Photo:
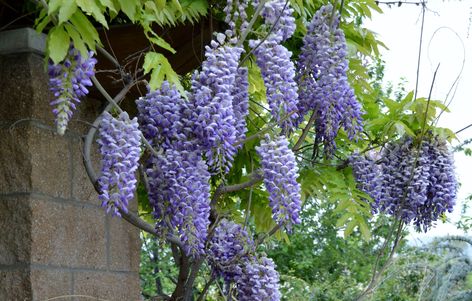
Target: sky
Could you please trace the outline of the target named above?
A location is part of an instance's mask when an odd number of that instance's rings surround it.
[[[453,99],[449,107],[452,112],[443,114],[438,125],[457,131],[472,123],[472,24],[472,1],[446,0],[430,0],[426,4],[418,86],[418,97],[427,97],[430,89],[435,69],[439,65],[432,93],[432,99],[447,101]],[[404,3],[399,7],[395,5],[390,6],[380,3],[383,14],[373,14],[372,19],[365,23],[367,27],[377,33],[379,39],[387,45],[388,49],[382,49],[381,53],[385,62],[385,83],[390,82],[395,86],[403,76],[407,81],[406,87],[408,91],[415,89],[422,18],[422,7],[417,5]],[[459,191],[457,204],[453,213],[448,215],[452,223],[443,224],[441,222],[427,233],[411,233],[408,238],[410,243],[417,244],[430,240],[434,236],[463,233],[452,224],[460,218],[462,200],[472,193],[472,157],[468,157],[461,153],[455,153],[455,160],[456,169],[458,178],[462,185]],[[459,139],[452,144],[456,145],[465,139],[472,138],[472,127],[456,135]],[[459,79],[456,89],[449,93],[458,75]]]

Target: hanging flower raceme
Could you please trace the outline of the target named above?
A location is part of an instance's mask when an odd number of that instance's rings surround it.
[[[299,87],[299,97],[298,110],[301,122],[305,114],[312,110],[315,115],[315,122],[316,140],[323,143],[325,155],[330,156],[336,148],[335,139],[341,127],[347,132],[349,139],[354,139],[357,134],[362,131],[361,105],[357,101],[353,91],[348,82],[346,74],[348,67],[346,43],[343,31],[338,28],[339,22],[339,16],[337,12],[333,12],[333,7],[329,4],[319,8],[308,27],[308,31],[304,39],[304,44],[301,51],[297,68],[297,80]]]
[[[300,185],[297,181],[298,175],[298,169],[294,154],[288,146],[288,142],[285,136],[280,136],[272,140],[267,134],[261,142],[261,146],[255,149],[261,158],[261,162],[263,173],[265,186],[269,194],[269,204],[272,209],[273,217],[275,221],[278,225],[285,226],[288,231],[291,231],[292,225],[300,223],[299,214],[301,207]]]
[[[224,13],[226,14],[225,21],[229,26],[229,30],[226,33],[227,36],[232,37],[236,35],[237,26],[239,22],[239,28],[241,32],[246,30],[248,25],[247,18],[248,16],[246,11],[248,7],[249,0],[227,0],[227,3],[223,10]]]
[[[148,177],[149,189],[148,194],[150,202],[154,209],[154,216],[157,221],[157,229],[164,236],[169,233],[178,235],[184,247],[185,254],[197,257],[203,254],[207,235],[207,229],[209,225],[210,201],[210,187],[209,182],[210,176],[208,169],[199,152],[169,148],[160,156],[151,158],[146,171]]]
[[[199,73],[194,75],[192,81],[192,88],[191,103],[195,111],[194,133],[198,137],[200,145],[204,151],[209,166],[214,173],[227,173],[231,167],[236,150],[235,142],[237,138],[236,123],[236,119],[233,108],[234,89],[243,87],[236,87],[236,79],[238,72],[238,61],[243,50],[241,47],[222,45],[215,41],[212,41],[210,46],[206,46],[206,59],[202,64],[202,69]],[[224,42],[224,36],[219,35],[218,39],[220,43]]]
[[[175,149],[179,144],[179,148],[188,148],[195,147],[195,143],[192,140],[192,125],[191,114],[186,100],[182,98],[176,87],[171,85],[165,80],[159,89],[154,91],[150,91],[144,97],[140,97],[136,102],[139,114],[138,119],[142,132],[151,145],[158,147],[162,147],[167,148],[171,146]]]
[[[240,277],[237,278],[236,282],[237,300],[242,301],[277,301],[281,299],[281,295],[279,289],[279,275],[275,268],[273,260],[264,256],[258,259],[255,259],[246,263],[243,268],[243,272]]]
[[[136,188],[136,172],[139,166],[140,150],[140,137],[141,133],[138,128],[138,123],[136,118],[130,120],[128,115],[125,111],[119,115],[118,119],[113,118],[111,114],[105,111],[99,130],[99,136],[98,143],[100,147],[100,152],[102,156],[102,166],[101,170],[102,174],[98,180],[101,193],[99,198],[102,202],[102,206],[107,208],[107,212],[111,210],[113,215],[120,215],[118,207],[127,213],[128,202],[133,199]]]
[[[361,191],[369,195],[372,199],[370,203],[373,212],[377,212],[377,207],[380,199],[381,191],[381,177],[380,170],[379,166],[375,163],[373,159],[355,152],[349,159],[349,162],[352,167],[354,176],[356,180],[357,184],[357,188]]]
[[[76,104],[80,102],[80,98],[88,94],[87,86],[92,86],[91,78],[94,74],[94,67],[97,61],[93,56],[93,52],[88,53],[83,57],[80,52],[71,45],[66,57],[62,63],[58,64],[54,64],[50,61],[48,66],[49,82],[49,86],[55,98],[50,104],[54,107],[53,112],[55,116],[55,121],[58,133],[64,135],[68,123],[73,114],[73,112],[76,108]]]
[[[239,67],[237,73],[235,83],[233,91],[233,110],[235,118],[236,141],[240,142],[244,139],[247,129],[246,118],[249,113],[249,94],[248,90],[249,86],[248,77],[248,69],[244,67]],[[240,148],[242,145],[239,145]]]
[[[452,157],[448,150],[445,142],[436,137],[426,137],[419,149],[411,138],[403,138],[397,142],[391,143],[386,146],[382,155],[381,171],[382,175],[381,182],[381,194],[378,209],[395,216],[407,223],[413,221],[417,229],[427,231],[438,218],[445,212],[451,212],[455,203],[457,184],[455,176]]]
[[[256,57],[256,62],[260,69],[266,89],[267,100],[273,117],[285,133],[294,127],[295,122],[298,118],[297,109],[298,97],[297,86],[295,80],[295,67],[293,63],[290,59],[291,53],[288,49],[278,43],[274,40],[266,40],[256,48],[259,41],[250,40],[249,46],[254,48],[254,53]]]
[[[221,276],[225,279],[226,282],[234,281],[237,277],[241,277],[242,273],[242,267],[249,261],[253,259],[254,249],[254,242],[245,229],[240,225],[228,220],[223,219],[215,229],[212,237],[209,242],[208,253],[208,258],[215,274]]]
[[[286,134],[295,126],[295,121],[299,119],[297,112],[298,98],[298,89],[295,79],[295,67],[292,61],[290,60],[292,53],[280,43],[290,37],[295,32],[295,20],[292,15],[293,10],[286,1],[272,0],[265,3],[261,13],[265,20],[265,24],[269,27],[266,39],[256,40],[250,40],[249,45],[253,50],[253,52],[256,57],[256,62],[260,69],[266,88],[266,94],[271,113],[275,120]],[[252,5],[257,6],[258,2]]]
[[[270,39],[274,40],[279,43],[286,40],[292,36],[296,29],[295,19],[293,16],[294,9],[290,6],[290,1],[284,0],[270,0],[265,2],[261,13],[268,28],[267,29],[271,33]],[[259,0],[253,1],[253,5],[255,8],[259,4]]]

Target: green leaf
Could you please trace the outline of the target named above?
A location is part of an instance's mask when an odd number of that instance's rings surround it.
[[[59,15],[58,19],[59,23],[60,24],[64,22],[67,22],[77,9],[76,1],[72,0],[64,0],[59,10]]]
[[[151,73],[151,78],[149,84],[152,90],[156,89],[160,87],[164,79],[168,81],[170,84],[174,84],[183,97],[186,98],[185,90],[181,84],[178,76],[172,68],[170,64],[165,56],[159,53],[153,52],[148,52],[145,57],[143,65],[144,74]]]
[[[146,25],[143,25],[145,32],[145,34],[149,41],[150,41],[160,47],[167,50],[173,54],[177,53],[176,52],[169,43],[155,33],[148,24],[144,24]]]
[[[157,8],[161,10],[165,8],[166,4],[166,0],[156,0],[155,2],[157,6]],[[153,1],[149,1],[147,2],[151,2]]]
[[[339,218],[336,222],[336,227],[340,228],[341,227],[346,223],[348,219],[352,217],[352,213],[348,212],[347,212]]]
[[[118,10],[115,6],[114,2],[110,0],[100,0],[101,5],[105,7],[106,8],[108,8],[108,10],[114,13],[117,13],[118,11]]]
[[[346,238],[351,235],[354,229],[357,224],[357,221],[354,219],[350,221],[347,225],[345,230],[344,231],[344,238]]]
[[[369,241],[371,238],[371,233],[367,224],[363,218],[361,217],[360,217],[356,220],[358,220],[359,227],[362,237],[365,241]]]
[[[60,63],[65,57],[69,48],[70,40],[69,36],[65,30],[63,26],[59,26],[52,29],[48,36],[48,50],[49,56],[53,61],[56,64]]]
[[[52,14],[60,8],[62,4],[63,0],[50,0],[48,4],[48,15],[50,15]]]
[[[136,8],[137,8],[136,4],[138,3],[137,1],[123,0],[118,0],[121,6],[122,11],[125,13],[132,22],[135,22],[136,18],[135,19],[136,13]]]
[[[40,21],[35,24],[36,31],[41,33],[42,31],[43,33],[44,28],[48,25],[51,20],[50,16],[44,16]],[[37,20],[39,20],[38,18]]]
[[[93,16],[95,20],[102,24],[104,27],[108,29],[108,25],[105,18],[102,10],[95,0],[76,0],[77,5],[85,12],[88,14]],[[132,2],[134,1],[130,1],[128,2]]]
[[[401,136],[402,136],[406,133],[407,135],[411,137],[415,137],[416,136],[415,134],[404,122],[400,121],[396,121],[394,125],[398,134]]]
[[[67,22],[64,26],[67,32],[72,39],[75,48],[83,55],[85,55],[88,51],[83,40],[80,35],[80,34],[76,29],[75,27],[68,23]]]
[[[77,29],[88,48],[95,52],[96,44],[100,44],[100,40],[97,32],[95,28],[92,24],[82,12],[81,10],[77,10],[72,16],[70,20],[75,27]]]

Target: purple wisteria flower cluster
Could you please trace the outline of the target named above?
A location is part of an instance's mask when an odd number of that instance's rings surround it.
[[[241,32],[246,31],[249,24],[247,21],[248,16],[246,11],[249,5],[250,0],[227,0],[226,6],[224,7],[223,11],[226,15],[225,22],[228,24],[229,28],[226,32],[227,37],[232,37],[236,35],[236,31],[239,24],[239,29]]]
[[[208,167],[198,151],[181,150],[169,148],[161,156],[153,157],[148,164],[147,173],[149,185],[148,196],[154,209],[153,214],[157,222],[157,230],[164,236],[169,233],[177,234],[183,244],[186,254],[197,257],[203,254],[207,235],[207,229],[209,225],[210,201],[210,192]],[[172,233],[175,229],[179,233]]]
[[[192,93],[190,99],[195,116],[194,123],[194,132],[203,150],[209,166],[214,173],[227,173],[230,169],[237,150],[236,143],[241,134],[236,131],[237,121],[233,107],[234,101],[246,102],[246,94],[238,95],[234,97],[238,90],[245,87],[237,87],[237,76],[246,76],[247,72],[242,71],[238,72],[238,65],[240,56],[243,51],[242,47],[222,45],[216,41],[212,41],[210,46],[206,46],[206,59],[202,64],[202,71],[193,75],[191,87]],[[240,117],[247,113],[239,111]],[[245,79],[238,79],[239,83]],[[243,108],[248,105],[242,104]]]
[[[334,151],[336,147],[335,139],[342,126],[350,139],[354,139],[357,134],[362,131],[362,109],[355,96],[353,91],[348,82],[346,74],[348,67],[346,42],[343,31],[338,28],[339,22],[339,16],[337,12],[333,12],[333,6],[329,4],[322,7],[317,11],[308,27],[308,31],[304,39],[304,44],[301,50],[297,67],[297,80],[299,87],[299,93],[298,112],[300,117],[299,122],[303,121],[303,116],[311,110],[315,115],[315,121],[316,141],[323,143],[325,155],[329,157]]]
[[[290,1],[282,0],[270,0],[265,2],[261,14],[264,19],[265,24],[268,28],[266,29],[271,32],[269,38],[279,43],[285,41],[291,37],[294,33],[296,29],[295,19],[293,16],[294,9],[290,6]],[[261,1],[257,0],[253,2],[253,6],[257,7]]]
[[[159,89],[154,91],[150,91],[144,96],[135,101],[138,109],[138,120],[144,136],[152,146],[159,148],[190,149],[197,149],[193,133],[193,126],[192,113],[188,103],[180,94],[175,86],[171,86],[167,81],[164,81]]]
[[[92,86],[91,78],[94,74],[94,67],[97,61],[93,56],[93,52],[88,52],[85,57],[76,49],[71,45],[66,57],[62,63],[58,64],[53,64],[51,60],[48,65],[49,83],[50,89],[55,99],[50,104],[54,107],[53,112],[55,116],[55,120],[57,131],[60,135],[64,135],[68,123],[73,114],[73,112],[76,108],[76,104],[80,102],[80,98],[88,94],[87,86]]]
[[[441,215],[446,212],[452,212],[455,203],[457,186],[452,155],[447,148],[446,142],[438,137],[427,136],[420,145],[409,137],[403,138],[398,141],[387,144],[381,155],[380,164],[376,165],[372,160],[356,155],[351,158],[354,174],[358,184],[358,188],[371,196],[373,200],[372,209],[374,213],[383,212],[398,218],[407,224],[413,222],[417,229],[426,232]]]
[[[452,156],[447,149],[446,142],[437,137],[426,137],[419,148],[411,138],[404,138],[397,142],[388,144],[385,148],[380,168],[382,173],[381,195],[378,209],[401,218],[406,223],[413,222],[418,230],[427,231],[436,220],[445,212],[452,212],[456,197],[457,184],[454,172],[454,165]]]
[[[261,145],[255,149],[261,158],[261,162],[263,173],[265,186],[269,194],[269,204],[272,209],[273,218],[278,225],[283,226],[290,232],[293,224],[300,224],[299,214],[301,207],[300,185],[297,181],[298,175],[298,168],[294,154],[288,146],[288,142],[285,136],[280,136],[272,140],[267,134],[261,142]]]
[[[275,301],[280,300],[279,283],[279,275],[275,269],[275,265],[272,260],[264,256],[258,257],[254,254],[255,250],[254,242],[247,232],[242,226],[233,222],[223,219],[216,228],[210,241],[208,249],[208,257],[214,273],[219,276],[223,277],[227,286],[231,283],[236,283],[236,294],[238,300],[271,300]]]
[[[237,300],[242,301],[277,301],[281,299],[281,295],[279,289],[279,274],[275,269],[275,265],[272,259],[263,256],[260,258],[247,262],[243,269],[244,272],[241,275],[236,281],[237,287]]]
[[[380,169],[373,159],[369,157],[358,153],[354,153],[349,157],[349,162],[352,167],[354,176],[356,180],[358,189],[363,192],[370,196],[372,200],[369,202],[372,208],[372,212],[377,212],[381,194],[381,176]]]
[[[292,61],[290,60],[292,53],[280,43],[291,37],[296,29],[295,20],[292,15],[293,10],[287,2],[283,0],[272,0],[265,3],[261,13],[269,30],[265,39],[253,40],[249,40],[249,45],[253,50],[253,52],[256,57],[256,62],[260,69],[266,88],[267,101],[270,107],[271,113],[276,121],[285,133],[291,130],[299,116],[297,112],[298,96],[298,89],[295,79],[295,67]],[[257,6],[258,2],[252,5]]]
[[[221,276],[225,279],[226,282],[234,281],[237,277],[241,277],[243,271],[242,270],[241,266],[252,259],[255,249],[254,242],[245,229],[240,225],[224,218],[215,229],[213,235],[209,242],[208,251],[208,258],[215,274]]]
[[[162,152],[157,157],[153,154],[147,163],[146,173],[149,186],[148,196],[152,206],[157,230],[164,236],[169,233],[178,235],[183,245],[187,255],[198,256],[202,255],[207,236],[207,228],[209,224],[210,200],[210,191],[208,167],[202,157],[202,149],[195,133],[195,124],[197,120],[197,116],[191,108],[191,104],[181,97],[175,86],[171,86],[168,82],[164,82],[158,90],[150,92],[136,101],[138,109],[138,119],[144,135],[151,145]]]
[[[101,193],[99,198],[102,202],[102,206],[107,208],[107,212],[112,211],[112,214],[120,216],[118,207],[127,213],[128,202],[133,199],[136,188],[136,172],[139,166],[140,150],[140,138],[141,133],[138,128],[138,123],[136,118],[131,120],[126,112],[121,113],[117,119],[107,112],[105,112],[99,130],[99,136],[98,143],[100,147],[100,152],[102,156],[102,161],[101,175],[98,181]]]

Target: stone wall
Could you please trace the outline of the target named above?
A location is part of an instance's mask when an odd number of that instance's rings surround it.
[[[140,300],[139,275],[139,231],[124,221],[107,215],[101,207],[93,187],[89,181],[82,163],[82,138],[88,127],[87,122],[92,122],[102,105],[99,100],[84,100],[70,125],[70,130],[62,137],[54,132],[53,116],[49,104],[51,98],[48,89],[43,56],[44,38],[40,37],[29,28],[0,34],[0,233],[0,300],[44,300],[60,296],[65,296],[54,300],[92,300],[80,295],[110,300]],[[98,155],[94,152],[96,168]]]

